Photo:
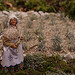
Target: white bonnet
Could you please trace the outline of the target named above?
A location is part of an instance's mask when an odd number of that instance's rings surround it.
[[[16,15],[12,13],[12,14],[9,15],[9,20],[13,18],[19,19],[15,16]]]
[[[11,26],[9,22],[10,22],[10,19],[16,18],[17,20],[17,22],[16,27],[19,23],[19,20],[16,16],[15,14],[11,13],[10,13],[8,17],[8,26]]]

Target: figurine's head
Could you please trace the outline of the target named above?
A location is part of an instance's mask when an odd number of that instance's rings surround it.
[[[9,26],[12,27],[13,26],[17,26],[18,22],[18,18],[14,15],[16,14],[10,14],[9,17]]]
[[[18,23],[16,18],[14,17],[10,19],[9,24],[12,26],[16,26],[17,22]]]

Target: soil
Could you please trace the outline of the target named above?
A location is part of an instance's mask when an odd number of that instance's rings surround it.
[[[30,54],[37,53],[44,54],[49,56],[57,54],[62,55],[62,56],[68,53],[69,51],[73,56],[75,55],[75,51],[74,50],[70,50],[68,49],[69,45],[69,42],[71,42],[71,45],[74,46],[75,46],[75,44],[73,44],[75,40],[75,21],[73,21],[69,19],[66,17],[64,17],[64,18],[60,16],[60,13],[50,13],[51,15],[51,17],[47,19],[46,18],[45,20],[43,16],[38,17],[37,15],[37,21],[36,19],[32,21],[32,23],[31,28],[28,28],[27,25],[28,20],[29,22],[30,16],[33,14],[31,13],[29,14],[27,15],[29,16],[24,17],[20,17],[18,16],[20,20],[20,24],[23,36],[25,36],[25,40],[23,40],[23,43],[25,43],[27,48],[27,49],[24,50],[24,57],[26,54]],[[55,35],[59,35],[60,39],[61,37],[61,41],[60,45],[62,46],[62,50],[60,51],[53,50],[52,45],[53,47],[53,40]],[[45,39],[41,40],[46,42],[43,44],[45,47],[45,49],[40,51],[38,50],[38,46],[40,43],[38,40],[38,39],[40,35],[41,32],[43,38]],[[74,35],[73,39],[69,40],[66,36],[67,32],[68,29],[68,32],[72,33],[73,37]],[[0,17],[0,23],[2,26],[2,23],[5,18],[6,17],[2,17],[1,19]],[[37,36],[35,33],[38,28],[40,31],[40,32]],[[28,40],[26,39],[31,38]],[[50,23],[54,22],[53,23],[53,24]],[[43,19],[41,19],[42,17]],[[52,18],[52,22],[51,20]]]

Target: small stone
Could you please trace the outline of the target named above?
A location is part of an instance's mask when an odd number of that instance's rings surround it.
[[[29,15],[25,12],[21,12],[22,19],[23,18],[28,16]]]
[[[57,13],[57,17],[60,17],[60,13]]]
[[[65,60],[69,60],[74,58],[73,57],[70,53],[71,52],[67,53],[68,54],[64,55]]]
[[[16,15],[18,15],[22,12],[16,11],[18,12],[15,12]]]
[[[3,35],[0,35],[0,39],[1,39]]]
[[[34,12],[32,13],[36,15],[36,16],[40,17],[40,16],[38,12]]]
[[[30,15],[34,13],[34,11],[28,11],[27,14]]]
[[[23,56],[26,56],[26,54],[23,54]]]
[[[0,18],[4,17],[5,15],[1,13],[0,14]]]
[[[4,15],[8,15],[10,13],[6,11],[2,11],[2,12]]]
[[[14,11],[10,10],[12,11],[9,11],[9,13],[13,13],[14,15]]]
[[[75,55],[74,54],[73,59],[75,59]]]
[[[2,60],[2,51],[0,51],[0,60]]]
[[[39,11],[39,13],[42,17],[43,16],[45,15],[46,14],[41,11]]]
[[[46,15],[50,15],[50,13],[45,12],[44,14]]]

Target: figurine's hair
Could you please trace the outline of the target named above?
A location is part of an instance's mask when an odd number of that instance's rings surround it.
[[[11,26],[11,22],[10,22],[12,19],[12,17],[9,22],[9,26],[10,24]],[[18,21],[15,17],[16,23],[17,25]]]

